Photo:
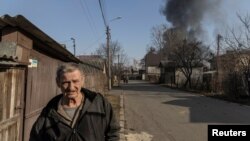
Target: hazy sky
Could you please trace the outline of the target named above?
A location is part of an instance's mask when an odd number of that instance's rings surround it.
[[[89,54],[95,51],[100,44],[106,42],[105,26],[101,14],[98,0],[17,0],[0,0],[0,11],[1,15],[8,14],[12,16],[19,14],[23,15],[25,17],[35,25],[59,43],[66,44],[68,49],[73,53],[73,44],[70,38],[72,37],[76,39],[76,54]],[[166,17],[161,14],[160,10],[165,4],[166,0],[101,0],[104,4],[104,10],[107,21],[119,16],[123,18],[110,22],[108,22],[111,30],[111,37],[113,41],[118,41],[124,49],[131,61],[133,58],[140,59],[145,55],[147,46],[151,43],[150,39],[151,27],[163,24],[168,24]],[[236,12],[243,14],[250,14],[250,0],[221,0],[221,3],[214,12],[205,17],[202,23],[206,31],[207,37],[208,37],[206,42],[213,44],[217,32],[223,27],[234,24],[237,21],[236,16]],[[211,18],[211,16],[215,16],[217,18]]]

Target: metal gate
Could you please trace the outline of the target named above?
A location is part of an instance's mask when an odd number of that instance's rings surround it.
[[[23,107],[24,88],[25,84],[25,69],[23,68],[4,68],[0,66],[0,141],[21,141],[22,137]]]

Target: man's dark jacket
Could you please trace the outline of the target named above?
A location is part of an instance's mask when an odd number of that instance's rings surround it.
[[[61,100],[62,94],[55,97],[51,100],[43,110],[41,114],[38,118],[33,127],[30,134],[30,141],[119,141],[119,127],[117,122],[116,122],[114,114],[110,103],[101,94],[90,91],[86,89],[82,89],[82,93],[84,93],[85,97],[85,101],[84,106],[81,110],[79,114],[80,114],[78,118],[74,127],[70,127],[69,125],[65,123],[62,116],[57,113],[58,102]]]

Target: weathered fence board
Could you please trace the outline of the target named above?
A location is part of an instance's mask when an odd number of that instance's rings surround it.
[[[0,68],[0,81],[1,79],[0,86],[0,95],[1,99],[0,100],[0,141],[19,141],[21,138],[21,133],[20,135],[22,124],[22,107],[21,103],[22,104],[21,100],[22,101],[24,93],[24,86],[25,70],[21,68]]]

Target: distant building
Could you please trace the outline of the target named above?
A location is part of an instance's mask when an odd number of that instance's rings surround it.
[[[160,69],[159,65],[162,58],[162,56],[159,52],[159,54],[153,51],[148,52],[145,56],[145,68],[146,76],[146,80],[148,80],[152,82],[157,83],[159,82],[160,74]]]

